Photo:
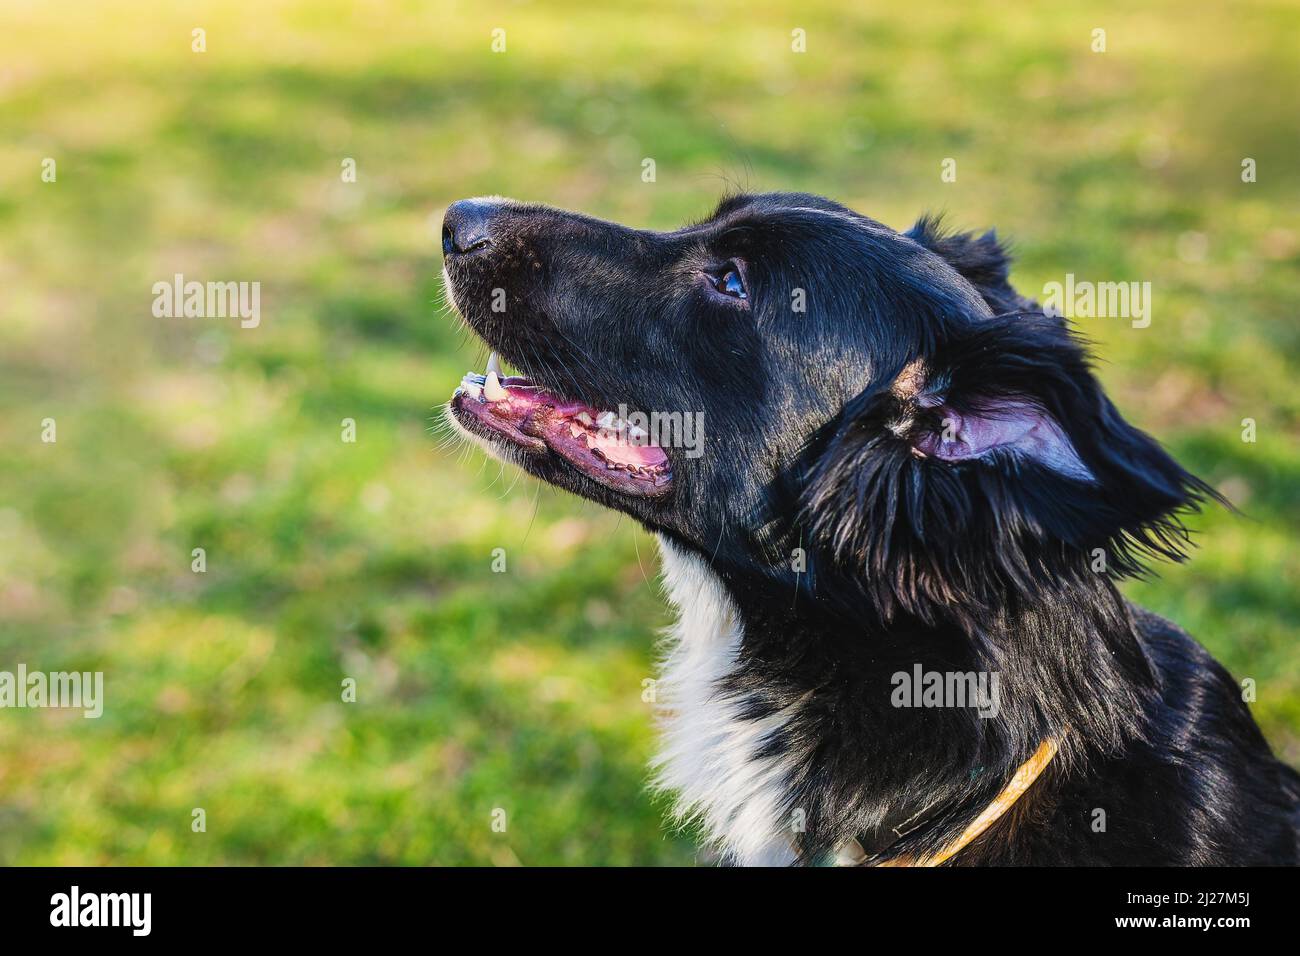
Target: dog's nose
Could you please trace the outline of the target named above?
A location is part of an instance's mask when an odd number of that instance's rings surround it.
[[[491,244],[490,226],[498,205],[492,201],[478,198],[457,201],[450,206],[445,213],[442,232],[442,247],[445,255],[463,254],[478,250]]]

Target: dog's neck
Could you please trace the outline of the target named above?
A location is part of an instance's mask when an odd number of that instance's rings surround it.
[[[1046,739],[1060,742],[1059,766],[1078,764],[1091,748],[1112,752],[1133,734],[1150,677],[1123,600],[1101,581],[1095,592],[1063,595],[1069,605],[1002,608],[978,635],[901,619],[885,625],[863,607],[858,615],[775,583],[714,569],[702,555],[662,540],[665,588],[678,613],[658,690],[664,744],[656,761],[658,785],[676,793],[679,817],[697,820],[729,857],[741,863],[780,863],[821,858],[854,837],[871,853],[923,858],[950,846]],[[918,693],[900,705],[899,684],[933,674],[998,675],[1000,692],[996,713],[979,716],[977,709],[945,700],[930,708]]]

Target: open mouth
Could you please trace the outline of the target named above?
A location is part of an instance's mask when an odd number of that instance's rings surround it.
[[[613,412],[599,409],[552,394],[524,377],[502,375],[497,354],[491,353],[485,373],[467,373],[453,395],[451,409],[462,426],[473,433],[505,443],[531,455],[555,454],[582,474],[621,493],[640,496],[662,495],[669,490],[673,478],[665,451],[652,443],[647,432],[628,423]]]

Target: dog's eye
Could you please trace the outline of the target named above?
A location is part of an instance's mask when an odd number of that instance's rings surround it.
[[[747,292],[739,272],[734,267],[727,267],[714,277],[714,288],[720,293],[738,299],[747,299]]]

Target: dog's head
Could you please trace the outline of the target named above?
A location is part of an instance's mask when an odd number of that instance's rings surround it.
[[[886,615],[900,608],[927,618],[940,605],[975,605],[1050,576],[1102,563],[1109,572],[1132,572],[1142,551],[1177,556],[1183,536],[1175,512],[1210,491],[1119,415],[1090,371],[1084,352],[1062,320],[1042,314],[1007,283],[1007,257],[994,236],[943,235],[929,219],[903,234],[826,199],[799,193],[729,197],[706,221],[670,233],[637,230],[568,212],[499,199],[466,200],[450,206],[442,229],[447,279],[454,303],[471,327],[522,374],[468,374],[450,403],[449,416],[468,433],[546,481],[634,516],[653,529],[737,570],[777,577],[801,573],[801,552],[827,572],[858,577]]]

